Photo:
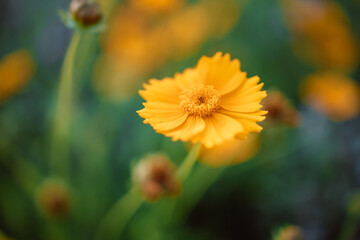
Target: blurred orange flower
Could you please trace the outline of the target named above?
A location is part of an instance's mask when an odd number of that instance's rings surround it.
[[[18,50],[4,57],[0,62],[0,103],[3,102],[13,95],[25,86],[30,79],[32,78],[35,71],[35,65],[33,60],[28,51],[24,50]]]
[[[260,145],[260,139],[258,135],[254,134],[249,134],[248,138],[245,140],[232,139],[227,141],[220,145],[212,148],[202,148],[200,154],[200,161],[205,164],[209,166],[216,167],[230,165],[239,164],[244,162],[250,159],[258,152]]]
[[[306,77],[301,87],[301,94],[305,103],[309,105],[316,110],[333,120],[338,121],[343,121],[351,119],[358,115],[360,110],[360,87],[358,83],[344,75],[333,72],[322,72],[313,74]]]
[[[332,1],[312,1],[292,0],[290,1],[284,1],[284,8],[288,25],[294,36],[294,47],[296,52],[301,56],[313,64],[321,68],[326,68],[335,69],[343,71],[353,71],[357,66],[359,58],[359,50],[358,41],[355,36],[351,31],[349,21],[341,7]]]
[[[108,30],[105,34],[102,43],[103,54],[99,59],[96,69],[94,79],[94,86],[97,91],[102,94],[113,99],[123,99],[132,95],[139,84],[162,66],[171,60],[179,60],[190,56],[197,52],[206,41],[209,38],[226,34],[233,27],[237,20],[238,16],[239,8],[238,4],[231,0],[216,0],[202,1],[182,7],[168,15],[158,18],[144,14],[138,7],[148,4],[158,4],[181,5],[181,1],[144,1],[134,1],[128,6],[120,7],[115,10],[113,16],[110,20]]]
[[[145,108],[139,111],[139,115],[145,119],[144,122],[149,124],[158,132],[170,137],[174,140],[190,141],[194,143],[200,142],[209,148],[221,144],[225,141],[236,137],[244,139],[251,132],[259,132],[263,129],[256,123],[265,119],[266,111],[262,111],[260,102],[266,96],[266,92],[261,90],[263,83],[259,84],[259,77],[246,78],[246,73],[240,71],[240,62],[236,59],[231,61],[229,53],[223,56],[221,52],[217,52],[212,58],[203,56],[199,61],[196,67],[187,69],[181,74],[176,74],[174,78],[166,78],[162,80],[151,79],[148,84],[144,84],[145,90],[140,90],[139,93],[146,101],[144,104]]]
[[[135,8],[139,10],[147,13],[158,14],[166,14],[174,11],[179,9],[184,4],[185,0],[130,0],[130,4]]]

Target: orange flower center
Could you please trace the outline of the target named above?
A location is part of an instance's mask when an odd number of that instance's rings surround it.
[[[192,86],[192,88],[184,90],[180,97],[180,101],[181,99],[180,105],[183,109],[186,112],[190,115],[204,117],[210,116],[213,112],[217,112],[220,107],[221,97],[220,92],[215,89],[212,85],[197,84]]]

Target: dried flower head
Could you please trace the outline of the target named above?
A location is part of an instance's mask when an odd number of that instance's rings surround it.
[[[273,239],[276,240],[303,240],[305,239],[304,234],[301,228],[297,226],[291,225],[287,225],[283,227],[279,229],[279,230]]]
[[[293,107],[282,93],[278,91],[272,91],[268,93],[268,97],[263,101],[264,110],[268,111],[267,118],[266,122],[270,122],[271,124],[275,124],[282,123],[293,127],[297,127],[298,126],[300,121],[300,117],[298,111]]]
[[[58,218],[63,217],[67,215],[70,209],[71,201],[70,193],[68,188],[64,181],[59,179],[55,179],[51,178],[44,181],[42,185],[38,189],[36,193],[36,199],[38,207],[47,215],[53,217]]]
[[[139,111],[139,115],[145,119],[144,122],[149,124],[158,132],[170,137],[174,140],[190,141],[194,143],[200,142],[209,148],[221,144],[225,141],[237,137],[243,139],[247,136],[249,132],[259,132],[263,129],[256,123],[265,119],[266,111],[262,111],[260,102],[266,96],[266,92],[261,90],[263,84],[259,84],[259,77],[246,78],[246,73],[240,71],[240,63],[237,59],[231,61],[229,53],[223,56],[220,52],[211,57],[202,57],[195,68],[186,70],[181,74],[176,74],[174,78],[166,78],[162,80],[151,79],[148,84],[144,84],[145,90],[140,90],[139,93],[146,101],[144,104],[145,108]]]
[[[4,57],[0,62],[0,103],[6,100],[14,94],[25,86],[28,81],[32,78],[35,71],[35,65],[33,60],[28,51],[24,50],[18,50]]]
[[[102,15],[100,7],[98,3],[92,0],[73,0],[70,5],[69,10],[73,17],[76,22],[85,27],[92,26],[100,22],[102,18]]]
[[[304,80],[301,87],[301,94],[304,102],[315,110],[335,121],[344,121],[349,120],[357,116],[360,111],[360,87],[358,83],[344,75],[334,72],[321,72],[309,75]]]
[[[180,184],[176,177],[175,168],[171,161],[167,157],[162,154],[152,154],[154,155],[149,155],[140,161],[135,167],[133,171],[133,179],[134,183],[138,185],[146,199],[150,201],[155,201],[159,199],[164,196],[175,196],[180,192],[181,188]]]

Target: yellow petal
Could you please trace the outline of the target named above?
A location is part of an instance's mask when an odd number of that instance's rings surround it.
[[[184,123],[177,128],[170,131],[161,132],[167,136],[170,137],[175,141],[180,140],[184,141],[188,141],[192,139],[193,137],[202,132],[205,128],[205,124],[204,120],[200,117],[193,116],[189,116]]]
[[[218,113],[214,113],[211,117],[205,118],[206,127],[204,132],[199,136],[193,140],[194,142],[201,141],[206,147],[210,148],[216,145],[220,144],[225,140],[232,138],[239,133],[244,131],[243,126],[239,122],[232,118],[228,116]]]

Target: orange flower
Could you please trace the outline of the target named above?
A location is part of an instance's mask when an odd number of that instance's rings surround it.
[[[178,9],[184,4],[184,0],[130,0],[130,2],[134,8],[138,9],[144,12],[156,14],[159,13],[165,14],[171,12],[172,12]]]
[[[359,57],[359,50],[358,41],[351,31],[349,22],[344,11],[335,2],[329,1],[312,1],[292,0],[290,1],[284,1],[284,7],[287,18],[287,22],[294,35],[294,47],[296,52],[301,56],[313,64],[321,68],[328,68],[346,71],[351,71],[355,69],[358,63]]]
[[[232,139],[227,141],[220,145],[209,149],[203,147],[200,154],[200,161],[205,164],[213,167],[217,167],[221,166],[238,164],[242,163],[250,159],[257,153],[259,149],[260,141],[259,136],[255,134],[250,134],[248,138],[245,140]]]
[[[357,116],[360,110],[360,88],[358,83],[347,77],[338,73],[332,72],[325,72],[321,73],[316,73],[306,77],[302,85],[301,93],[305,103],[309,105],[317,111],[323,114],[333,120],[338,121],[343,121],[351,119]]]
[[[25,86],[27,82],[31,79],[33,75],[35,70],[35,66],[33,61],[29,53],[25,50],[19,50],[4,57],[0,62],[0,103],[6,100]]]
[[[266,95],[266,91],[260,91],[263,85],[259,83],[259,77],[246,78],[246,73],[240,71],[240,62],[236,59],[231,61],[229,53],[224,55],[219,52],[210,58],[205,56],[201,58],[195,68],[186,70],[181,74],[176,74],[174,78],[166,78],[162,80],[151,79],[149,84],[144,84],[145,90],[140,90],[139,93],[147,102],[144,103],[145,108],[137,112],[141,117],[145,118],[144,123],[148,123],[158,132],[170,137],[174,140],[190,141],[194,143],[200,142],[209,148],[222,143],[227,140],[237,137],[244,139],[251,132],[259,132],[263,129],[256,123],[265,119],[266,111],[262,111],[260,102]]]

